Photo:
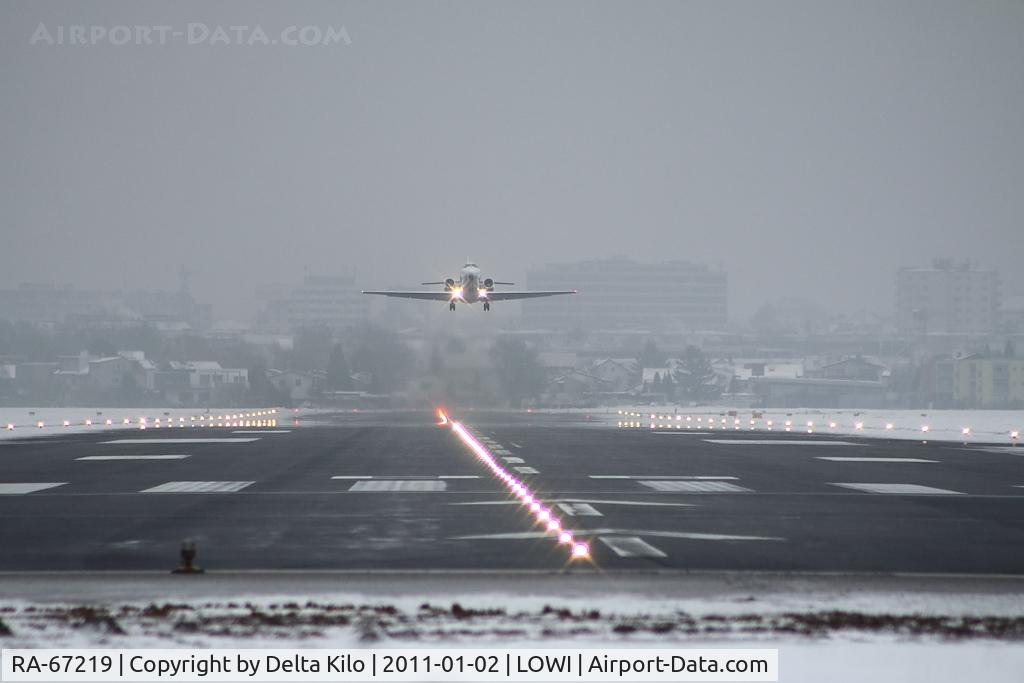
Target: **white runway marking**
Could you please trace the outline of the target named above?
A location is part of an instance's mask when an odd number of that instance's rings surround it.
[[[510,445],[513,447],[517,449],[521,449],[522,447],[522,446],[514,442],[510,442]]]
[[[783,537],[750,536],[707,533],[625,529],[594,529],[592,530],[570,530],[578,537],[591,536],[595,537],[608,536],[638,536],[672,538],[691,540],[722,541],[786,541]],[[517,532],[460,536],[451,537],[455,540],[521,540],[551,537],[550,533],[542,531],[528,531],[526,532]]]
[[[887,494],[941,495],[963,495],[961,492],[927,486],[912,484],[870,483],[840,483],[832,482],[831,485],[872,493]]]
[[[481,475],[447,475],[427,476],[413,475],[409,476],[393,475],[384,475],[383,479],[390,480],[398,480],[407,481],[411,480],[454,479],[480,479]],[[330,479],[339,480],[373,480],[378,478],[374,475],[335,475]]]
[[[668,480],[640,480],[639,483],[657,491],[668,492],[711,493],[742,493],[751,492],[751,489],[720,481],[690,481]]]
[[[604,516],[591,505],[587,503],[558,503],[557,505],[566,515],[573,516]]]
[[[33,492],[66,485],[67,482],[54,482],[50,483],[0,483],[0,495],[19,495],[31,493]]]
[[[619,505],[665,507],[693,507],[697,505],[690,503],[662,502],[619,500],[560,498],[546,499],[548,503],[556,504],[565,503],[579,503],[609,505]],[[476,501],[449,503],[449,505],[458,506],[501,505],[522,505],[520,500],[489,500],[487,501]]]
[[[434,480],[372,480],[356,482],[348,491],[377,492],[430,492],[445,491],[447,487],[446,481]]]
[[[599,540],[605,545],[611,549],[620,557],[667,557],[666,554],[657,548],[647,543],[638,536],[623,536],[619,537],[611,536],[601,536]]]
[[[237,430],[230,432],[233,434],[276,434],[291,433],[292,430],[270,429],[261,429],[257,430]]]
[[[720,475],[587,475],[592,479],[616,479],[635,480],[639,479],[648,480],[655,480],[659,479],[670,480],[737,480],[738,478],[734,476]]]
[[[521,474],[539,474],[539,471],[532,467],[528,466],[517,466],[513,468]]]
[[[895,463],[935,463],[940,461],[927,459],[913,458],[877,457],[850,457],[828,456],[818,456],[817,459],[828,461],[842,462]]]
[[[683,430],[678,431],[654,431],[653,434],[671,434],[675,435],[678,434],[701,435],[708,435],[714,432]]]
[[[83,461],[108,461],[131,460],[178,460],[187,458],[191,455],[183,454],[161,454],[157,455],[103,455],[87,456],[76,458],[76,460]]]
[[[229,493],[239,491],[255,483],[254,481],[173,481],[140,491],[144,493]]]
[[[863,445],[851,442],[835,440],[805,440],[783,439],[705,439],[704,442],[711,443],[729,445],[777,445],[800,446],[850,446]]]
[[[613,500],[581,499],[567,498],[565,499],[558,499],[563,502],[572,503],[583,503],[607,505],[651,506],[652,507],[693,507],[696,505],[692,503],[661,502],[622,500]]]
[[[498,447],[494,447],[492,450],[494,454],[501,455],[511,455],[510,451],[506,449]]]
[[[121,439],[99,442],[102,444],[158,444],[162,443],[171,444],[223,443],[246,443],[258,441],[258,438],[155,438],[149,439],[137,438],[135,439]]]
[[[502,458],[506,463],[513,464],[518,464],[525,463],[525,459],[518,457],[504,457]]]

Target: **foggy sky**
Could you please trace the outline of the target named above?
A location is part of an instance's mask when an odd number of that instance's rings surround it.
[[[494,277],[519,280],[530,266],[621,254],[640,260],[688,259],[725,267],[730,280],[730,315],[741,320],[774,296],[804,296],[837,311],[892,311],[896,267],[928,262],[933,255],[973,258],[1001,270],[1007,294],[1024,292],[1020,263],[1024,233],[1024,2],[819,2],[810,2],[434,3],[3,3],[0,7],[0,288],[23,282],[71,282],[83,287],[175,288],[179,264],[192,268],[195,294],[226,317],[253,310],[259,284],[300,280],[305,268],[323,275],[355,268],[360,286],[378,288],[445,277],[470,257]],[[290,25],[344,26],[352,43],[320,47],[244,46],[29,46],[39,24],[260,25],[270,34]]]

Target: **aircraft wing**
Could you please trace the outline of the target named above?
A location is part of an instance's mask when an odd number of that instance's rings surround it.
[[[364,290],[362,294],[379,295],[400,298],[418,299],[425,300],[450,301],[452,297],[451,292],[437,291],[432,292],[424,291],[368,291]]]
[[[535,298],[569,294],[576,294],[576,290],[567,290],[565,291],[529,291],[507,292],[488,292],[486,299],[493,301],[512,300]]]

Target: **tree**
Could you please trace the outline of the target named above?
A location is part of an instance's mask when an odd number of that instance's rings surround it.
[[[351,366],[354,371],[368,373],[372,378],[370,388],[373,393],[388,393],[399,389],[410,380],[414,366],[414,356],[412,350],[393,333],[376,328],[366,328],[358,333],[357,341],[351,357]]]
[[[524,399],[538,396],[544,389],[545,381],[542,368],[537,358],[537,352],[523,340],[511,337],[503,337],[498,339],[491,350],[500,389],[505,398],[515,407],[519,407]]]
[[[644,347],[637,356],[638,362],[641,367],[660,367],[664,365],[665,361],[665,356],[661,352],[653,339],[648,339]]]
[[[327,364],[332,351],[332,336],[330,330],[325,326],[314,326],[300,329],[296,335],[291,357],[292,365],[291,369],[306,371],[322,370]]]
[[[674,374],[674,379],[685,398],[699,401],[712,399],[719,395],[720,391],[714,382],[716,377],[710,361],[698,347],[690,345],[684,350],[681,360],[680,367]]]
[[[327,364],[326,373],[326,388],[333,391],[346,390],[351,389],[351,371],[343,350],[341,344],[336,343],[333,348]]]

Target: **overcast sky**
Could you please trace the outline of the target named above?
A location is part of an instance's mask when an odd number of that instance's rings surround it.
[[[729,274],[731,314],[741,320],[773,296],[805,296],[841,311],[893,309],[895,269],[940,255],[970,257],[1001,270],[1008,295],[1024,290],[1024,2],[1012,1],[813,2],[450,2],[0,3],[0,288],[23,282],[70,282],[82,287],[175,288],[180,264],[193,268],[195,292],[225,314],[235,304],[251,310],[260,283],[298,281],[305,268],[323,274],[355,268],[361,286],[386,287],[452,275],[468,256],[497,278],[519,279],[530,266],[620,254],[642,260],[687,259],[723,266]],[[343,27],[351,42],[317,46],[187,44],[59,46],[32,40],[41,22],[55,40],[60,25],[171,26],[184,32],[189,24],[260,27],[274,40],[289,26]]]

